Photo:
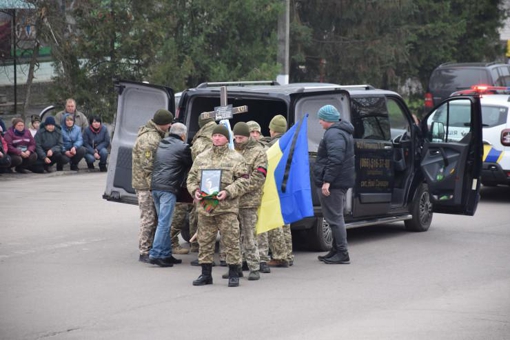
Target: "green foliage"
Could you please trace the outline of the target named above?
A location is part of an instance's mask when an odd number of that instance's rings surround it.
[[[113,78],[150,82],[169,86],[179,91],[206,81],[223,81],[275,79],[281,66],[276,63],[278,18],[284,9],[284,0],[93,0],[69,2],[65,13],[55,0],[32,0],[45,24],[37,31],[40,39],[51,45],[57,73],[51,99],[62,104],[65,98],[74,97],[83,111],[102,115],[107,121],[113,117],[116,107],[116,95],[113,88]],[[365,83],[398,91],[398,86],[411,77],[419,79],[425,89],[431,71],[439,64],[449,61],[492,61],[503,55],[498,32],[507,13],[500,9],[502,0],[299,0],[291,0],[290,81],[321,81],[348,84]],[[409,103],[418,110],[421,103],[413,100]]]
[[[270,0],[237,0],[233,1],[211,0],[177,0],[177,6],[180,10],[175,12],[176,18],[176,27],[174,32],[168,32],[163,49],[157,56],[157,62],[151,69],[152,76],[151,81],[159,83],[169,84],[178,89],[195,86],[204,81],[221,81],[275,79],[279,69],[276,60],[277,43],[276,32],[278,14],[283,10],[281,1]]]

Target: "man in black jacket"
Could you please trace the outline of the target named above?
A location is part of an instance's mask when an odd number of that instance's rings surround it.
[[[324,217],[331,227],[333,238],[333,246],[329,253],[323,256],[317,258],[327,264],[349,264],[350,260],[347,245],[346,227],[343,214],[345,202],[345,192],[354,185],[355,177],[354,156],[353,124],[340,119],[340,113],[333,105],[325,105],[318,110],[319,123],[326,130],[318,148],[316,161],[313,166],[313,176]]]
[[[149,254],[150,263],[163,267],[170,267],[183,261],[173,258],[172,253],[170,231],[171,222],[177,196],[185,180],[192,163],[191,152],[189,145],[185,143],[187,132],[186,126],[180,123],[176,123],[171,126],[168,137],[164,138],[160,143],[156,152],[151,185],[153,198],[155,205],[158,218],[158,223],[154,238],[153,246]]]

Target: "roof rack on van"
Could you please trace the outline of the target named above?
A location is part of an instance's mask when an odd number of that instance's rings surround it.
[[[365,85],[340,85],[340,88],[348,90],[371,90],[375,89],[375,87],[371,85],[367,84],[363,84]]]
[[[482,62],[460,62],[462,63],[454,62],[448,62],[440,65],[439,67],[448,66],[466,66],[483,67],[487,67],[489,66],[499,64],[496,62],[490,62],[486,63]]]
[[[269,85],[274,86],[281,85],[277,82],[275,81],[271,81],[267,80],[269,81],[241,81],[219,82],[206,82],[199,84],[196,88],[218,87],[221,86],[236,86],[257,85]]]

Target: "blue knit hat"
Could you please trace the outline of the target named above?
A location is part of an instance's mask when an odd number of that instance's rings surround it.
[[[55,123],[55,120],[53,116],[48,116],[45,120],[45,125],[55,125],[56,121]]]
[[[340,113],[338,111],[334,106],[330,105],[326,105],[322,107],[321,107],[318,112],[318,118],[324,121],[329,122],[335,122],[339,121],[340,117]]]

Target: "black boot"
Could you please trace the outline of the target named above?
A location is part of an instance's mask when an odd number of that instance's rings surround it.
[[[241,266],[238,265],[237,268],[238,273],[238,277],[243,277],[244,275],[243,276],[243,271],[241,270]],[[230,275],[230,269],[228,272],[222,275],[223,280],[224,279],[228,279],[230,277],[229,273]]]
[[[260,272],[265,273],[269,273],[271,272],[270,268],[267,264],[266,262],[260,262]]]
[[[324,261],[324,259],[330,258],[336,254],[338,252],[332,248],[328,253],[322,256],[318,256],[318,260],[320,261]]]
[[[211,276],[212,270],[212,264],[208,263],[210,264],[201,264],[202,270],[202,274],[197,278],[198,279],[193,281],[193,285],[196,286],[201,286],[214,283],[213,282],[212,275]]]
[[[229,276],[228,287],[235,287],[239,286],[239,269],[240,269],[238,265],[229,265]]]
[[[99,164],[100,172],[106,172],[107,170],[107,166],[105,165]]]
[[[347,251],[341,251],[343,252],[338,252],[334,255],[332,257],[326,258],[323,261],[324,263],[329,264],[350,264],[350,260],[349,255]]]

